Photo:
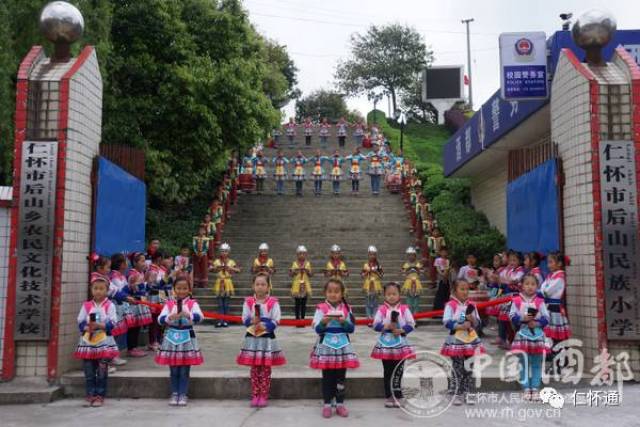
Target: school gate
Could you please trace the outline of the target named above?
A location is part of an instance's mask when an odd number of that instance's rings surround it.
[[[550,100],[520,101],[504,101],[497,91],[450,139],[445,147],[444,162],[446,177],[470,177],[472,202],[475,208],[485,213],[492,224],[506,234],[510,248],[518,250],[547,252],[560,249],[572,260],[567,269],[567,309],[574,337],[581,340],[586,366],[593,365],[595,357],[606,348],[617,361],[629,354],[629,363],[637,380],[640,373],[640,319],[638,315],[640,285],[638,273],[638,215],[640,132],[640,76],[639,61],[640,30],[618,30],[601,52],[607,64],[599,65],[583,62],[586,53],[575,44],[569,31],[558,31],[547,40],[548,70],[552,76]]]
[[[46,57],[42,46],[34,46],[20,64],[17,81],[16,128],[13,188],[0,187],[0,317],[2,380],[10,380],[16,376],[43,378],[55,382],[63,373],[80,366],[71,356],[78,339],[77,318],[78,307],[87,299],[90,268],[87,255],[96,250],[101,253],[127,252],[143,249],[146,196],[144,178],[144,156],[139,151],[108,146],[100,149],[102,108],[102,82],[95,50],[92,46],[85,46],[76,58]],[[113,162],[121,163],[127,170]]]

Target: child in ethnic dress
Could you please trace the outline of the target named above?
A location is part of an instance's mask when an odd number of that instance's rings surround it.
[[[251,407],[267,407],[271,382],[271,366],[280,366],[286,363],[285,357],[275,336],[275,330],[280,322],[281,312],[278,300],[270,295],[269,274],[260,271],[254,278],[253,286],[254,296],[246,298],[243,307],[242,318],[244,325],[248,327],[241,351],[235,361],[240,365],[251,367],[251,378],[252,392]]]
[[[111,332],[116,320],[116,310],[114,305],[107,297],[109,282],[102,274],[93,273],[91,279],[91,291],[92,299],[83,303],[78,314],[77,321],[81,336],[74,354],[74,358],[83,360],[86,388],[86,396],[87,406],[96,407],[102,407],[107,390],[108,370],[108,362],[119,355],[119,351]]]
[[[349,334],[354,332],[355,324],[355,319],[348,304],[344,298],[345,292],[345,285],[340,279],[332,278],[325,283],[324,292],[326,301],[317,306],[312,325],[319,337],[311,353],[310,362],[310,368],[322,370],[322,392],[324,404],[322,410],[322,416],[329,419],[332,415],[332,402],[335,398],[336,412],[339,416],[348,417],[348,409],[344,406],[345,392],[346,370],[358,368],[360,364],[349,339]]]
[[[458,406],[463,404],[469,389],[472,378],[472,371],[465,365],[472,356],[486,352],[482,343],[475,330],[480,325],[480,318],[476,307],[468,302],[469,284],[463,279],[459,279],[453,282],[451,299],[446,303],[443,319],[444,326],[450,331],[440,351],[440,355],[451,357],[454,374],[450,386],[450,391],[454,396],[453,404]]]
[[[391,281],[384,286],[384,304],[378,308],[373,323],[373,329],[381,334],[370,356],[383,362],[384,391],[386,399],[385,407],[399,407],[398,399],[403,397],[400,389],[405,359],[415,359],[415,349],[408,343],[406,336],[414,330],[415,322],[409,306],[401,304],[400,284]]]
[[[549,350],[543,330],[549,321],[549,314],[544,303],[544,299],[536,295],[539,284],[537,279],[533,274],[528,274],[523,277],[521,293],[512,299],[509,316],[516,332],[511,348],[511,352],[516,352],[520,360],[520,383],[523,388],[523,399],[538,401],[545,355]]]
[[[201,365],[204,361],[193,329],[193,325],[203,320],[203,314],[196,300],[190,297],[191,288],[188,275],[180,274],[176,277],[173,287],[175,297],[167,301],[158,317],[158,323],[165,328],[164,338],[155,358],[155,362],[161,365],[169,366],[170,370],[171,395],[169,403],[170,406],[187,406],[188,400],[187,396],[191,366]]]

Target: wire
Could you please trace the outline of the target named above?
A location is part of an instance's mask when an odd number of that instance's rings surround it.
[[[299,17],[268,14],[254,12],[250,12],[250,15],[272,18],[289,20],[303,22],[309,22],[327,25],[331,25],[358,28],[364,28],[370,25],[355,24],[343,22],[330,21]],[[443,34],[453,34],[466,35],[466,31],[437,30],[425,29],[421,29],[421,32]],[[500,34],[496,33],[484,33],[472,32],[471,35],[492,36],[496,36]]]

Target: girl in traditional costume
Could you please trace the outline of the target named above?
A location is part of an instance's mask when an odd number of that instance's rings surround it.
[[[333,188],[333,192],[335,196],[339,195],[340,191],[340,182],[342,178],[342,163],[344,159],[339,154],[338,150],[336,150],[333,155],[330,159],[331,163],[331,175],[330,173]]]
[[[316,150],[316,154],[308,160],[312,165],[312,175],[314,182],[314,196],[320,196],[322,192],[322,182],[324,179],[324,175],[323,162],[329,162],[330,158],[326,156],[322,156],[320,153],[320,150]]]
[[[405,277],[404,283],[402,287],[402,293],[406,296],[407,302],[412,312],[415,313],[419,311],[419,301],[422,290],[422,285],[420,279],[420,274],[424,272],[423,264],[417,260],[417,253],[415,247],[410,247],[406,249],[407,261],[402,266],[402,272]]]
[[[293,165],[293,178],[295,182],[296,194],[298,196],[303,196],[303,184],[305,176],[304,165],[308,160],[299,150],[297,155],[290,160]]]
[[[165,328],[164,338],[161,346],[155,357],[155,363],[170,367],[170,374],[171,396],[169,406],[187,406],[188,398],[187,396],[191,366],[203,364],[204,360],[198,344],[193,325],[203,320],[203,314],[196,300],[190,298],[191,286],[187,275],[181,274],[176,277],[174,285],[175,298],[167,300],[158,318],[158,323]]]
[[[236,359],[237,364],[251,367],[251,378],[252,394],[251,407],[266,407],[269,395],[271,380],[271,366],[280,366],[287,362],[275,335],[275,331],[280,321],[281,313],[278,299],[270,295],[270,286],[269,277],[265,272],[260,272],[254,278],[253,285],[254,295],[246,298],[243,305],[242,320],[247,329],[241,351]]]
[[[403,374],[404,360],[416,358],[415,349],[408,342],[406,336],[414,330],[415,322],[411,311],[407,305],[401,304],[400,284],[391,281],[384,286],[384,304],[377,309],[373,322],[374,330],[381,333],[370,356],[383,362],[384,391],[386,400],[385,407],[400,407],[398,400],[404,398],[400,389]]]
[[[211,266],[211,270],[217,274],[216,281],[215,280],[213,291],[217,298],[219,307],[219,314],[228,315],[230,298],[235,292],[232,276],[240,272],[234,260],[229,258],[230,251],[230,247],[226,242],[220,245],[218,258],[214,260]],[[228,327],[228,322],[221,318],[217,323],[216,327]]]
[[[281,150],[279,150],[276,157],[271,160],[274,165],[274,178],[276,182],[276,194],[280,195],[284,194],[284,185],[287,175],[287,164],[289,163],[289,159],[288,159],[283,155]]]
[[[344,404],[346,389],[346,370],[358,368],[360,364],[357,356],[350,342],[349,334],[353,333],[355,328],[355,319],[344,297],[345,293],[344,283],[340,279],[330,278],[324,286],[325,301],[317,306],[312,323],[312,327],[318,335],[318,339],[311,352],[310,361],[310,368],[322,370],[322,389],[323,401],[322,416],[329,419],[332,415],[332,402],[335,398],[336,412],[339,416],[348,417],[348,411]]]
[[[352,193],[357,195],[359,192],[359,184],[361,177],[361,163],[367,158],[360,153],[359,147],[356,147],[351,155],[345,157],[345,160],[350,163],[349,173],[352,183]]]
[[[74,354],[75,358],[83,360],[85,378],[87,406],[102,407],[107,390],[108,370],[108,362],[119,355],[119,351],[111,332],[116,322],[116,310],[114,305],[107,297],[109,286],[109,279],[100,274],[93,273],[91,277],[91,300],[84,302],[81,307],[77,318],[77,322],[81,335]]]
[[[296,259],[292,264],[289,270],[289,276],[293,279],[291,287],[291,293],[294,299],[295,307],[295,317],[297,320],[305,318],[307,301],[310,296],[312,291],[310,279],[312,275],[311,264],[307,259],[307,250],[305,246],[299,245],[296,250]]]
[[[516,333],[510,350],[517,354],[520,360],[520,383],[523,388],[523,399],[528,400],[539,400],[539,392],[545,355],[549,350],[543,330],[549,322],[549,314],[544,303],[544,299],[536,294],[539,286],[538,279],[533,275],[529,274],[524,276],[522,283],[522,291],[512,299],[509,316]]]
[[[463,404],[469,389],[473,371],[467,366],[467,360],[475,355],[485,353],[484,347],[475,330],[480,322],[479,314],[475,306],[468,302],[469,285],[465,280],[459,279],[454,282],[451,299],[446,304],[442,321],[445,327],[450,331],[440,351],[440,354],[451,358],[454,372],[449,385],[449,392],[454,395],[453,404],[457,406]]]
[[[378,297],[382,292],[382,285],[381,280],[384,274],[383,270],[377,258],[377,248],[374,246],[368,246],[368,261],[364,264],[361,272],[361,276],[363,279],[363,289],[366,299],[366,315],[368,319],[372,320],[378,307]]]
[[[333,244],[331,248],[330,253],[330,258],[326,265],[324,273],[326,278],[336,278],[342,280],[348,276],[349,272],[345,263],[342,258],[342,254],[341,249],[337,244]]]

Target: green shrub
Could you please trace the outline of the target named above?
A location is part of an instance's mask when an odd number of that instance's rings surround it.
[[[404,143],[404,155],[414,165],[423,184],[423,193],[430,202],[441,230],[449,247],[452,260],[459,266],[465,265],[466,254],[472,253],[476,255],[480,263],[491,263],[493,255],[505,247],[505,238],[496,228],[491,227],[485,215],[470,208],[470,192],[468,179],[445,178],[441,164],[443,148],[449,136],[448,132],[441,126],[408,123],[405,128]],[[390,141],[393,148],[398,149],[400,131],[395,124],[388,123],[382,111],[377,111],[377,121],[381,129]],[[372,112],[367,117],[372,122]]]

